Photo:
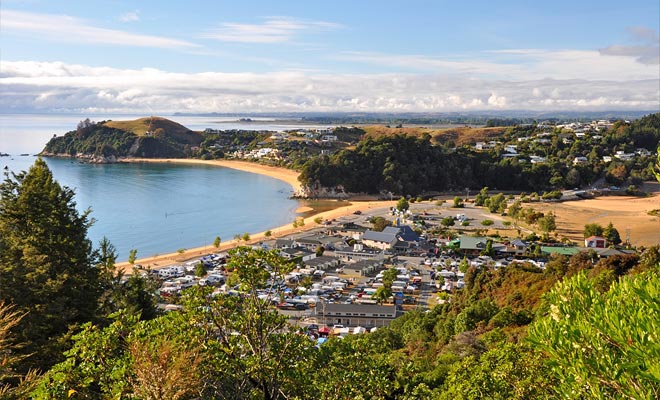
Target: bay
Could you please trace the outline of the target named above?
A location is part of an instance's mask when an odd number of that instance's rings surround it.
[[[105,164],[83,164],[67,159],[45,158],[46,162],[58,182],[75,190],[78,211],[92,210],[90,215],[95,221],[87,234],[96,247],[104,235],[117,247],[119,261],[126,260],[130,249],[138,249],[138,258],[173,252],[182,249],[211,245],[217,235],[224,241],[231,240],[237,234],[252,233],[287,224],[294,220],[299,203],[289,198],[292,193],[292,187],[280,180],[256,174],[215,166],[156,163]],[[26,170],[36,161],[34,156],[0,157],[0,167],[15,171]]]
[[[268,177],[221,167],[197,165],[147,164],[121,164],[101,165],[81,164],[70,160],[50,158],[46,160],[58,182],[75,190],[77,207],[82,212],[90,207],[95,222],[87,232],[95,247],[104,235],[117,247],[120,262],[127,259],[129,250],[134,248],[138,250],[138,258],[173,252],[182,249],[210,245],[217,235],[224,241],[232,239],[236,234],[253,233],[288,224],[296,217],[296,210],[300,203],[289,198],[293,189],[284,182]],[[92,121],[110,120],[129,120],[145,115],[21,114],[0,113],[0,153],[10,153],[11,157],[0,157],[0,167],[17,172],[27,170],[50,138],[74,129],[79,121],[89,117]],[[165,116],[191,129],[200,131],[207,128],[224,130],[235,129],[276,131],[305,128],[310,129],[330,127],[326,125],[311,125],[273,118],[251,118],[252,122],[240,121],[238,117],[198,116]]]

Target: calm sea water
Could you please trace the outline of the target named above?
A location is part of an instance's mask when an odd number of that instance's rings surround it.
[[[91,215],[96,221],[89,231],[88,236],[96,245],[104,235],[116,246],[120,260],[126,260],[130,248],[138,249],[138,258],[173,252],[179,249],[210,245],[217,235],[224,241],[232,239],[236,234],[253,233],[289,223],[295,218],[298,202],[290,199],[292,188],[284,182],[264,176],[220,167],[194,165],[146,164],[116,164],[102,165],[82,164],[69,160],[47,158],[46,161],[58,182],[75,190],[77,207],[81,211],[91,207]],[[0,157],[0,168],[7,166],[13,171],[28,170],[36,158],[31,156]]]
[[[95,244],[105,235],[118,248],[119,260],[126,260],[130,248],[138,249],[138,258],[173,252],[179,249],[210,245],[217,235],[224,241],[232,239],[236,234],[253,233],[290,223],[295,217],[299,202],[289,199],[293,189],[285,183],[272,178],[225,168],[197,165],[137,164],[90,165],[59,159],[45,159],[56,179],[62,184],[75,189],[77,206],[80,211],[91,208],[91,215],[96,221],[87,234]],[[134,119],[141,116],[120,115],[42,115],[0,114],[0,152],[9,153],[12,157],[0,157],[0,168],[8,167],[12,171],[27,170],[34,162],[33,154],[40,152],[51,137],[74,129],[78,121],[88,117],[95,121],[111,119],[116,120]],[[283,121],[255,121],[248,124],[239,122],[234,118],[210,117],[170,117],[192,130],[215,129],[283,130],[304,127]],[[322,126],[303,126],[309,129]],[[26,152],[31,156],[20,156]]]

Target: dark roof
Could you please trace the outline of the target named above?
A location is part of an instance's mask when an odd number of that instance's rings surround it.
[[[397,241],[396,233],[388,232],[382,231],[384,232],[380,232],[368,230],[363,234],[362,240],[369,240],[379,242],[389,243],[393,243]]]
[[[383,232],[392,232],[396,234],[401,240],[410,242],[411,241],[418,242],[420,239],[419,235],[409,226],[407,225],[403,225],[395,227],[394,226],[386,227]]]
[[[326,314],[345,313],[357,313],[380,314],[387,314],[393,318],[396,314],[396,308],[391,305],[387,306],[383,305],[361,304],[326,303],[322,305],[317,304],[316,308],[317,312],[320,311]]]
[[[282,249],[281,251],[285,253],[289,254],[293,256],[302,256],[312,254],[315,252],[305,249],[306,248],[295,247],[297,248],[292,248]]]

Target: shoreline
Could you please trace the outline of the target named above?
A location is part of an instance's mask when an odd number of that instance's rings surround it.
[[[292,186],[294,193],[299,191],[302,186],[298,179],[300,173],[296,171],[280,167],[269,166],[252,162],[236,160],[211,160],[189,159],[181,159],[169,158],[161,159],[139,158],[123,158],[117,161],[120,163],[164,163],[208,165],[228,168],[263,175],[280,180]]]
[[[161,255],[142,258],[136,260],[135,263],[141,265],[145,269],[157,269],[168,266],[181,263],[211,253],[220,252],[224,252],[236,247],[244,245],[251,245],[264,240],[273,240],[288,235],[305,232],[323,226],[313,221],[318,217],[324,220],[330,220],[345,216],[353,215],[353,212],[358,211],[364,212],[396,206],[396,201],[385,200],[381,201],[373,200],[375,201],[349,201],[348,205],[317,213],[304,218],[304,226],[293,228],[293,223],[269,229],[271,236],[267,238],[265,234],[268,230],[250,234],[250,238],[247,242],[234,239],[226,241],[223,240],[218,248],[212,245],[209,245],[188,249],[182,253],[174,252]],[[116,264],[117,268],[123,269],[125,273],[131,273],[129,263],[125,261]]]
[[[260,241],[274,239],[296,233],[304,232],[322,226],[313,221],[319,217],[325,220],[330,220],[349,215],[358,210],[362,212],[372,209],[387,208],[396,205],[396,200],[347,200],[348,204],[331,210],[316,212],[303,218],[304,223],[302,227],[293,228],[293,223],[276,227],[259,232],[250,234],[250,238],[247,242],[234,239],[225,241],[223,240],[218,248],[209,245],[188,249],[182,253],[176,252],[136,259],[135,264],[140,264],[144,268],[156,269],[179,263],[214,252],[223,252],[241,245],[251,245]],[[208,165],[229,168],[262,175],[280,180],[290,185],[296,194],[302,186],[298,180],[299,172],[279,167],[268,166],[245,161],[231,160],[165,159],[128,158],[119,160],[120,163],[170,163]],[[119,269],[123,269],[125,273],[131,273],[129,263],[125,261],[116,264]],[[314,209],[307,206],[302,205],[295,211],[299,213],[308,212]],[[267,238],[265,234],[267,230],[271,231],[271,236]]]

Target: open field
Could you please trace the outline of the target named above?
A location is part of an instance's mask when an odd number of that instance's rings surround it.
[[[593,199],[555,203],[541,203],[533,205],[534,209],[544,212],[553,211],[556,215],[557,232],[560,236],[564,236],[576,242],[582,242],[584,226],[589,223],[597,223],[605,227],[611,221],[620,234],[621,238],[625,243],[627,232],[629,235],[631,244],[635,246],[648,246],[660,244],[660,217],[649,215],[648,212],[655,209],[660,209],[660,193],[656,190],[651,197],[639,198],[640,197],[614,196],[600,197]]]

